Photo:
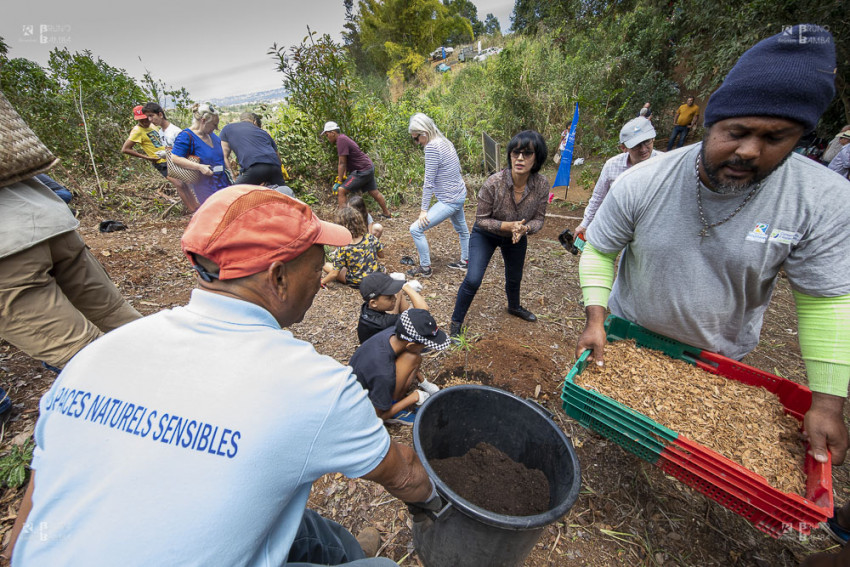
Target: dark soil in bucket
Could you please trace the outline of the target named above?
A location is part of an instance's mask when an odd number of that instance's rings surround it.
[[[455,492],[466,500],[489,511],[503,515],[518,516],[536,515],[549,510],[549,484],[544,473],[536,469],[530,469],[515,461],[491,444],[481,442],[461,457],[431,460],[430,464],[439,477]]]

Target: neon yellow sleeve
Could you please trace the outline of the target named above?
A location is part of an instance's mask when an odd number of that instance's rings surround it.
[[[586,242],[580,258],[579,273],[585,307],[592,305],[599,305],[607,308],[608,300],[614,280],[614,269],[617,252],[611,253],[603,253],[594,248],[590,243]]]
[[[802,356],[806,365],[809,387],[813,391],[837,396],[846,397],[848,385],[850,381],[850,295],[834,297],[814,297],[793,291],[798,319],[798,335]]]

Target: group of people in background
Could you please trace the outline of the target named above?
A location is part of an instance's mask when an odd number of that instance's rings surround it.
[[[666,150],[669,151],[683,146],[692,129],[698,125],[700,108],[695,102],[694,96],[688,96],[683,104],[678,107],[674,113],[672,126],[673,126]],[[638,117],[644,118],[652,123],[653,111],[651,107],[651,102],[645,102],[638,113]]]
[[[461,334],[463,323],[495,250],[499,248],[505,261],[505,287],[507,298],[507,312],[530,322],[536,321],[535,315],[521,305],[520,290],[527,246],[527,235],[536,233],[542,228],[548,199],[548,180],[539,173],[548,153],[543,137],[535,131],[522,131],[509,142],[507,168],[490,177],[479,192],[476,216],[471,233],[463,210],[467,199],[467,190],[456,149],[430,117],[418,112],[410,118],[408,129],[412,142],[423,148],[425,164],[420,212],[409,230],[418,253],[419,263],[405,274],[413,278],[429,278],[433,272],[430,249],[425,232],[450,219],[459,241],[459,259],[447,263],[448,268],[466,273],[458,291],[449,333],[455,337]],[[334,219],[352,232],[353,242],[332,252],[324,267],[323,286],[335,281],[357,287],[370,273],[384,271],[379,259],[383,256],[383,246],[370,227],[372,218],[365,211],[358,213],[351,207],[352,199],[362,199],[361,193],[369,193],[381,207],[385,218],[391,218],[383,197],[377,189],[372,162],[352,139],[342,133],[337,123],[329,120],[321,132],[337,149],[339,157],[337,190],[339,208]]]
[[[159,173],[174,185],[183,204],[192,213],[212,194],[235,183],[245,183],[270,186],[290,195],[291,191],[286,185],[276,144],[271,136],[261,128],[261,118],[254,113],[243,112],[238,121],[227,125],[221,131],[221,136],[216,134],[220,118],[220,110],[211,103],[195,104],[192,108],[192,123],[189,128],[181,129],[167,119],[164,109],[158,103],[150,102],[133,108],[133,117],[137,122],[122,147],[122,153],[150,162]],[[175,172],[181,169],[196,172],[191,183],[179,178]],[[234,175],[230,161],[231,152],[235,154],[240,167],[239,176]],[[142,152],[135,150],[136,145],[141,146]]]

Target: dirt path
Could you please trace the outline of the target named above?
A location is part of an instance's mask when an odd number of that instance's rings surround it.
[[[540,318],[534,325],[505,314],[503,262],[496,254],[466,320],[476,341],[469,353],[431,354],[424,364],[427,374],[440,383],[455,379],[494,384],[524,397],[533,396],[555,414],[555,420],[572,439],[582,465],[583,484],[581,494],[571,513],[547,529],[525,565],[532,566],[683,565],[792,566],[808,553],[832,546],[821,531],[804,540],[792,535],[773,541],[739,517],[574,422],[563,413],[559,397],[561,382],[574,361],[574,346],[584,321],[577,271],[577,258],[562,250],[556,236],[564,227],[575,227],[582,212],[580,204],[555,202],[543,232],[530,239],[523,286],[523,304]],[[95,228],[100,218],[83,216],[81,233],[131,303],[145,315],[187,302],[194,280],[179,249],[179,238],[188,219],[128,222],[128,231],[100,235]],[[316,482],[309,502],[313,508],[356,532],[368,524],[382,532],[382,554],[404,565],[418,565],[406,509],[379,486],[333,474]],[[353,352],[360,295],[347,287],[333,285],[319,293],[304,322],[291,329],[297,337],[313,342],[318,351],[345,363]],[[55,377],[34,361],[0,341],[0,385],[9,392],[16,405],[12,417],[2,430],[1,454],[30,437],[37,415],[37,401]],[[744,362],[798,381],[805,379],[796,339],[796,321],[790,289],[783,279],[768,312],[760,346]],[[457,238],[448,222],[427,233],[432,249],[434,276],[423,281],[426,298],[439,325],[447,327],[462,273],[445,268],[460,255]],[[404,271],[399,261],[403,255],[417,256],[407,229],[417,213],[410,205],[384,224],[388,271]],[[5,490],[0,497],[0,533],[7,537],[23,490]],[[846,466],[834,471],[837,502],[849,497]],[[389,432],[401,442],[411,443],[411,430],[392,425]],[[572,193],[570,198],[587,199],[587,193]],[[468,205],[467,219],[474,217],[474,205]]]

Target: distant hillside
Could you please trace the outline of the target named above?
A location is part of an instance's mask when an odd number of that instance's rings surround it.
[[[225,97],[211,99],[210,102],[220,106],[232,106],[242,104],[265,102],[273,102],[285,100],[287,96],[287,92],[285,88],[281,87],[276,89],[242,94]]]

